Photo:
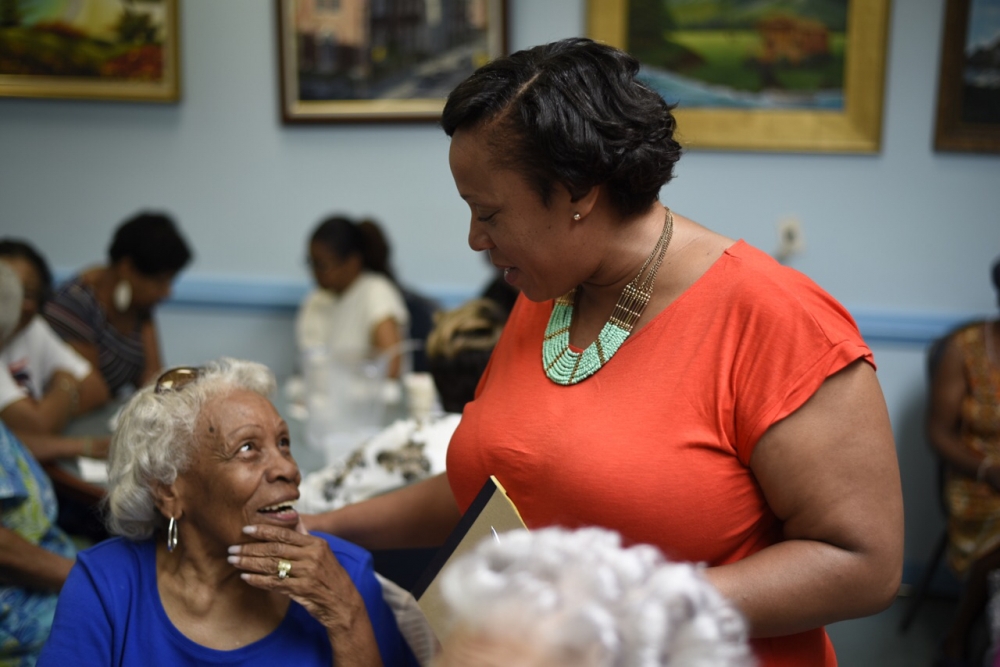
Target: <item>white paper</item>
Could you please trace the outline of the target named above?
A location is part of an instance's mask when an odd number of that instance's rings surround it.
[[[80,477],[87,482],[97,484],[104,484],[108,482],[108,477],[107,464],[106,460],[80,456],[78,459],[78,465],[80,473]]]

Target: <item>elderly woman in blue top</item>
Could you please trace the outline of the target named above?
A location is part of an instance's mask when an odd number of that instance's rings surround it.
[[[298,515],[295,510],[300,474],[290,450],[288,428],[268,399],[275,381],[265,366],[226,358],[205,367],[172,369],[135,395],[124,408],[111,445],[107,504],[109,529],[120,536],[81,553],[63,589],[49,640],[38,665],[164,666],[186,664],[241,665],[416,665],[383,598],[368,552],[330,535],[297,533]],[[240,556],[240,545],[250,541],[285,544],[284,558]]]

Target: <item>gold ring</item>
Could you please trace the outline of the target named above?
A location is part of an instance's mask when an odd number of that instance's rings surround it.
[[[282,580],[288,577],[292,567],[292,563],[288,560],[280,559],[278,562],[277,577]]]

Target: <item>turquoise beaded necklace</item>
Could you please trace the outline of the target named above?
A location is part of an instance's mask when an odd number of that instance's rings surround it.
[[[551,381],[564,386],[575,384],[591,376],[610,360],[630,335],[635,324],[651,299],[655,278],[671,239],[673,230],[673,216],[671,211],[665,207],[665,219],[663,231],[655,247],[640,269],[638,275],[626,285],[609,320],[605,323],[596,340],[581,353],[573,351],[569,346],[570,332],[576,298],[577,288],[556,299],[543,340],[542,357],[544,371]],[[656,260],[644,279],[643,274],[650,265],[655,256]]]

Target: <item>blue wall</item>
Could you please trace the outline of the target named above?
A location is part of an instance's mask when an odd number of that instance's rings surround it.
[[[278,118],[274,3],[263,0],[186,1],[182,13],[183,102],[172,106],[0,99],[0,233],[31,238],[62,273],[102,260],[112,228],[139,207],[161,207],[174,212],[196,249],[196,260],[159,316],[166,362],[179,363],[228,354],[260,359],[284,376],[295,368],[291,331],[292,307],[305,287],[304,238],[320,216],[337,210],[381,219],[393,243],[398,273],[405,282],[451,301],[474,292],[489,278],[485,263],[465,246],[468,211],[456,195],[447,164],[448,139],[433,125],[283,127]],[[678,178],[663,191],[663,200],[676,210],[719,231],[770,251],[777,247],[776,223],[789,215],[800,218],[807,248],[790,263],[816,280],[854,312],[875,351],[898,442],[907,496],[907,556],[919,561],[937,534],[940,520],[933,494],[932,462],[921,434],[924,345],[951,323],[977,314],[996,313],[996,300],[988,281],[988,265],[1000,251],[1000,157],[934,153],[931,142],[944,0],[898,0],[892,6],[882,151],[872,156],[690,152],[678,164]],[[584,32],[583,0],[511,0],[511,47],[520,48]]]

